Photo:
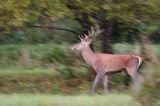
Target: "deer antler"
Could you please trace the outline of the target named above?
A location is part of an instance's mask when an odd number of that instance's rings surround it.
[[[95,32],[93,27],[91,27],[91,31],[88,31],[88,34],[84,34],[84,37],[83,37],[80,35],[79,37],[81,41],[88,40],[88,39],[96,36],[104,32],[105,30],[104,29],[100,29],[96,31]]]
[[[91,31],[88,31],[88,36],[93,36],[94,32],[93,26],[92,28],[91,26]]]
[[[96,31],[94,31],[93,27],[91,27],[91,31],[88,31],[88,36],[93,37],[94,37],[104,32],[105,30],[104,29],[100,29]]]
[[[83,37],[82,39],[81,35],[78,36],[81,41],[83,41]]]
[[[88,31],[88,32],[87,36],[85,33],[84,37],[85,35],[84,39],[85,38],[84,40],[86,40],[90,38],[94,37],[104,32],[105,30],[104,29],[100,29],[96,31],[95,32],[93,27],[91,27],[91,31]]]

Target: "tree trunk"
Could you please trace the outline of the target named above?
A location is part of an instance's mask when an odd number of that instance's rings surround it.
[[[92,25],[90,21],[89,22],[89,18],[87,14],[85,13],[80,14],[83,16],[80,18],[77,16],[76,15],[76,20],[81,24],[82,28],[82,34],[86,34],[91,28]]]
[[[116,20],[112,19],[108,21],[106,20],[102,23],[101,21],[100,27],[101,29],[105,29],[105,32],[102,33],[101,41],[102,43],[102,52],[104,53],[108,53],[112,54],[113,53],[112,46],[112,37],[114,33],[115,29],[115,21]]]

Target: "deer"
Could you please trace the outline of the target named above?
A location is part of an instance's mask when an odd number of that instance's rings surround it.
[[[104,94],[108,94],[108,73],[113,72],[117,72],[120,70],[124,69],[131,78],[133,82],[136,81],[138,75],[139,77],[140,73],[137,71],[142,62],[142,58],[140,56],[128,54],[115,54],[99,53],[93,52],[90,46],[92,42],[92,38],[96,36],[101,34],[101,33],[105,31],[104,29],[100,29],[96,31],[94,31],[93,27],[91,27],[91,31],[88,31],[88,33],[83,35],[79,36],[80,42],[73,45],[71,47],[72,50],[75,50],[81,53],[86,63],[92,67],[96,73],[96,76],[93,82],[92,87],[89,94],[91,94],[91,95],[95,93],[95,90],[100,80],[102,80],[104,89]]]

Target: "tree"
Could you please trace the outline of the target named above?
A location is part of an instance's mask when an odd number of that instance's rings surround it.
[[[36,26],[36,27],[38,26],[33,24],[39,24],[37,25],[42,27],[40,28],[44,28],[42,26],[47,22],[45,21],[49,21],[53,22],[63,18],[68,14],[68,9],[67,9],[63,0],[17,0],[0,0],[1,4],[0,11],[1,18],[0,16],[0,32],[3,33],[9,33],[14,30],[18,29],[22,29],[26,27],[32,27]],[[61,28],[53,27],[53,29],[66,30],[66,29]]]
[[[98,26],[106,30],[107,31],[103,33],[102,42],[103,52],[112,53],[112,49],[111,44],[112,38],[114,34],[114,32],[116,32],[115,26],[118,24],[124,24],[124,25],[129,27],[128,29],[130,28],[135,29],[140,32],[145,31],[146,33],[148,26],[145,25],[152,24],[154,20],[155,21],[159,19],[159,15],[160,11],[159,10],[160,2],[156,0],[150,0],[146,1],[142,0],[98,0],[100,1],[95,0],[89,1],[91,0],[68,0],[68,7],[71,11],[74,16],[82,25],[84,27],[84,25],[87,26],[85,29],[89,30],[88,29],[88,26],[93,25]],[[88,21],[79,21],[80,20],[86,20]]]
[[[78,34],[74,31],[69,29],[56,27],[53,27],[52,24],[57,21],[66,18],[66,17],[73,18],[79,22],[82,26],[83,30],[82,29],[82,33],[86,33],[90,28],[92,26],[102,28],[106,30],[102,35],[102,40],[101,38],[103,50],[101,51],[108,53],[112,53],[112,45],[111,45],[113,37],[117,31],[116,26],[120,25],[124,25],[126,26],[126,30],[134,29],[134,31],[145,32],[151,32],[151,28],[147,26],[154,26],[154,30],[159,25],[155,25],[155,23],[159,22],[160,10],[160,1],[156,0],[115,0],[72,0],[28,0],[26,1],[22,0],[16,1],[18,0],[11,0],[13,1],[8,0],[2,1],[4,0],[0,0],[2,6],[0,8],[0,15],[1,13],[0,22],[0,32],[3,33],[7,33],[13,31],[13,30],[22,29],[26,27],[30,27],[54,29],[69,31],[75,34]]]

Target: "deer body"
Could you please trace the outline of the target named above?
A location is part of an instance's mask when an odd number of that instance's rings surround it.
[[[107,73],[108,72],[112,72],[117,71],[123,69],[127,69],[125,70],[132,68],[130,67],[134,67],[134,64],[136,64],[135,68],[138,68],[140,63],[141,63],[140,57],[132,55],[128,55],[127,53],[127,55],[123,54],[119,55],[113,54],[95,53],[92,51],[90,47],[87,47],[89,48],[82,51],[82,55],[87,64],[88,64],[94,68],[94,69],[97,73],[102,70],[103,70]],[[127,73],[130,75],[131,73],[132,72]]]
[[[91,91],[91,93],[94,93],[95,91],[96,86],[100,79],[104,80],[103,81],[104,88],[104,92],[107,93],[108,91],[108,75],[106,75],[110,72],[114,72],[118,71],[122,69],[125,69],[128,74],[129,75],[130,75],[133,80],[135,80],[137,75],[138,75],[137,70],[142,61],[142,59],[138,56],[131,55],[127,54],[113,54],[95,53],[93,52],[90,47],[91,41],[92,40],[88,37],[94,34],[92,30],[92,33],[91,33],[83,39],[81,37],[81,42],[74,45],[71,48],[76,50],[80,52],[81,52],[82,55],[87,64],[89,64],[95,70],[97,74],[95,80],[93,81],[93,85]]]

